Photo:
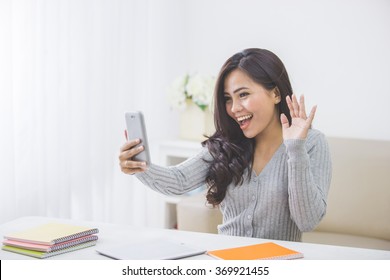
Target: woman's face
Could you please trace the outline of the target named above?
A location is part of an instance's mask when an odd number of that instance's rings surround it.
[[[275,105],[280,102],[280,96],[276,94],[275,90],[267,90],[261,85],[252,80],[247,74],[237,68],[229,74],[225,79],[224,84],[224,93],[226,110],[229,116],[238,123],[244,134],[248,138],[253,138],[259,135],[263,135],[269,131],[280,128],[279,114]]]

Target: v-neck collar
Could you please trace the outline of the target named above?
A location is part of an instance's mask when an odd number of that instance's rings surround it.
[[[275,159],[283,150],[284,146],[284,142],[282,142],[278,148],[276,150],[269,161],[268,161],[264,167],[260,172],[261,173],[257,174],[256,173],[252,167],[252,176],[255,178],[259,178],[265,176],[264,174],[266,173],[267,169],[269,169],[271,165],[272,165],[275,160]]]

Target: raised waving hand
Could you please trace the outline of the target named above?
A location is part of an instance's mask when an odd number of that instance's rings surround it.
[[[314,118],[317,106],[313,106],[308,117],[306,113],[304,96],[302,94],[298,100],[294,94],[291,99],[289,95],[285,98],[289,109],[292,120],[291,125],[289,123],[287,118],[285,114],[281,114],[281,119],[283,134],[283,140],[294,139],[305,139],[307,136],[308,130],[311,126],[312,122]]]

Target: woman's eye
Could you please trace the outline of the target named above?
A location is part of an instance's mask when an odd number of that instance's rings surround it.
[[[243,93],[239,93],[239,97],[242,98],[247,96],[248,95],[250,94],[246,92],[241,92]]]
[[[226,104],[227,103],[231,101],[231,97],[229,96],[224,96],[224,100]]]

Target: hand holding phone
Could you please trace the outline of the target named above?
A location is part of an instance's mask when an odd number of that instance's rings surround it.
[[[137,139],[140,139],[140,143],[134,147],[144,146],[144,149],[133,157],[132,156],[132,160],[137,161],[142,161],[149,165],[150,163],[150,156],[148,143],[144,119],[142,112],[138,111],[134,112],[126,112],[125,115],[127,140],[129,141]]]

